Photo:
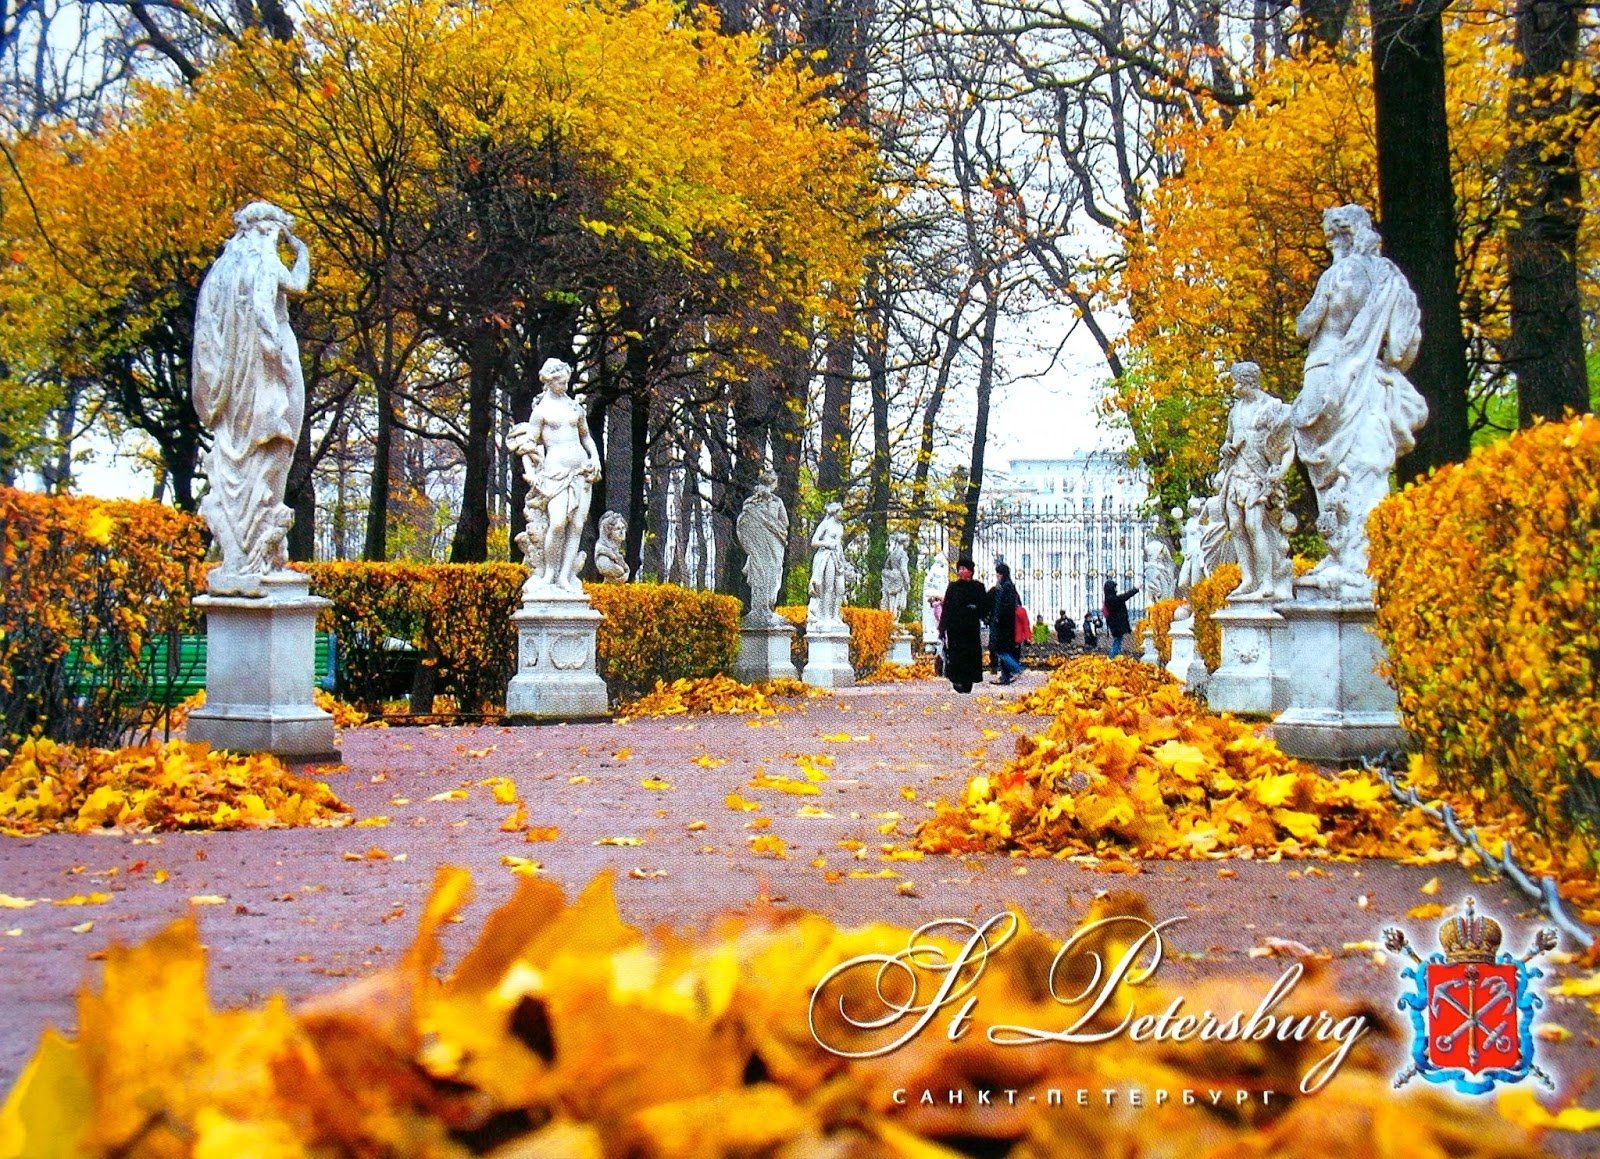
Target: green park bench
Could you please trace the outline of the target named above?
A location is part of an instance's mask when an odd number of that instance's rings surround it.
[[[207,639],[204,633],[178,635],[176,654],[172,649],[173,637],[160,633],[147,642],[140,659],[138,678],[129,682],[120,695],[123,705],[179,703],[205,688]],[[73,674],[73,690],[81,694],[89,692],[103,685],[103,669],[81,663],[80,643],[74,642],[69,649],[66,660],[69,673]],[[319,631],[315,638],[314,680],[317,687],[329,689],[336,651],[333,634]]]

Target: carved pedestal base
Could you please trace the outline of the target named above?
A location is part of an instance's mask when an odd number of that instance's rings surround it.
[[[1274,664],[1274,648],[1283,636],[1286,621],[1272,607],[1264,603],[1230,603],[1212,616],[1222,635],[1222,664],[1211,676],[1206,688],[1206,702],[1211,709],[1243,716],[1266,717],[1287,709],[1289,702],[1289,679],[1287,673]]]
[[[776,679],[797,679],[798,675],[791,657],[791,646],[794,633],[794,626],[774,615],[770,621],[758,624],[744,622],[741,627],[741,649],[733,674],[739,681],[754,683]]]
[[[912,648],[913,634],[907,629],[897,627],[891,634],[889,647],[886,658],[888,662],[904,666],[910,666],[913,662],[913,653]]]
[[[1204,689],[1208,676],[1206,669],[1196,650],[1193,618],[1174,622],[1170,628],[1171,656],[1166,668],[1169,673],[1184,684],[1187,691],[1197,693]]]
[[[807,660],[801,678],[805,683],[816,687],[835,688],[848,687],[854,685],[854,674],[849,655],[850,632],[847,625],[840,624],[827,626],[814,630],[807,628]]]
[[[1396,694],[1376,672],[1384,657],[1382,646],[1370,628],[1375,610],[1371,603],[1297,599],[1275,605],[1287,623],[1274,654],[1274,667],[1289,677],[1289,706],[1273,723],[1273,735],[1283,751],[1302,759],[1335,762],[1377,755],[1381,750],[1404,748],[1408,739],[1396,712]]]
[[[507,722],[517,724],[603,719],[610,715],[607,687],[596,671],[596,628],[604,617],[590,605],[587,596],[580,593],[525,598],[520,610],[511,616],[518,633],[518,668],[507,689]]]
[[[264,752],[301,760],[337,759],[334,719],[314,704],[315,630],[317,613],[331,602],[309,594],[309,577],[294,571],[260,577],[261,598],[201,595],[194,602],[206,617],[206,704],[188,716],[186,739],[237,752]]]

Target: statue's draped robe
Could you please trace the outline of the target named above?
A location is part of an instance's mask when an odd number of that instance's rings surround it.
[[[267,574],[285,565],[285,535],[293,515],[282,501],[304,413],[305,392],[296,339],[289,324],[285,294],[281,293],[283,268],[269,241],[253,236],[235,237],[203,281],[196,310],[192,383],[195,412],[214,437],[206,461],[209,489],[200,507],[221,548],[223,573],[248,576]]]
[[[736,537],[746,556],[744,572],[750,587],[752,612],[771,612],[781,591],[783,558],[788,532],[788,519],[781,500],[774,494],[761,495],[757,493],[746,502],[736,521]]]

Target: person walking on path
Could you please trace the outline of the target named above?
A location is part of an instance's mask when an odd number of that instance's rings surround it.
[[[1124,647],[1127,636],[1131,634],[1132,629],[1127,608],[1128,601],[1141,590],[1135,587],[1118,595],[1115,580],[1107,579],[1104,585],[1104,607],[1103,612],[1111,642],[1109,657],[1114,658],[1120,655]]]
[[[997,683],[1007,685],[1015,681],[1022,671],[1020,659],[1021,642],[1017,630],[1017,609],[1020,605],[1020,598],[1012,581],[1009,565],[1003,562],[995,564],[997,583],[989,594],[990,650],[1001,673]]]
[[[1073,641],[1076,631],[1076,624],[1068,615],[1065,609],[1060,609],[1054,626],[1059,643],[1064,646],[1069,646]]]
[[[956,693],[969,693],[974,685],[983,681],[983,652],[980,629],[987,610],[988,598],[982,583],[973,579],[975,564],[971,557],[962,557],[957,564],[958,578],[948,584],[941,603],[940,632],[945,652],[945,673]]]

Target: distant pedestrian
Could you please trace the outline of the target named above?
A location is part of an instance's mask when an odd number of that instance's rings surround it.
[[[945,674],[956,693],[970,693],[973,685],[983,682],[983,648],[980,629],[987,611],[988,599],[983,584],[973,578],[975,566],[971,557],[963,557],[957,561],[958,578],[948,585],[941,602],[940,634],[945,650]]]
[[[1141,590],[1135,587],[1119,595],[1115,580],[1107,579],[1104,585],[1104,605],[1103,612],[1111,644],[1109,656],[1114,658],[1120,655],[1132,630],[1127,607],[1128,601]]]
[[[1064,646],[1070,646],[1076,634],[1077,625],[1068,615],[1065,609],[1060,609],[1058,613],[1054,626],[1059,643]]]
[[[1082,625],[1084,640],[1084,645],[1087,650],[1094,651],[1098,649],[1098,641],[1096,629],[1096,623],[1097,615],[1091,607],[1085,611]]]
[[[995,568],[997,579],[995,587],[990,591],[989,644],[994,663],[1000,670],[999,684],[1008,685],[1016,680],[1022,670],[1020,659],[1021,643],[1018,632],[1018,609],[1022,604],[1012,580],[1009,565],[997,561]]]

